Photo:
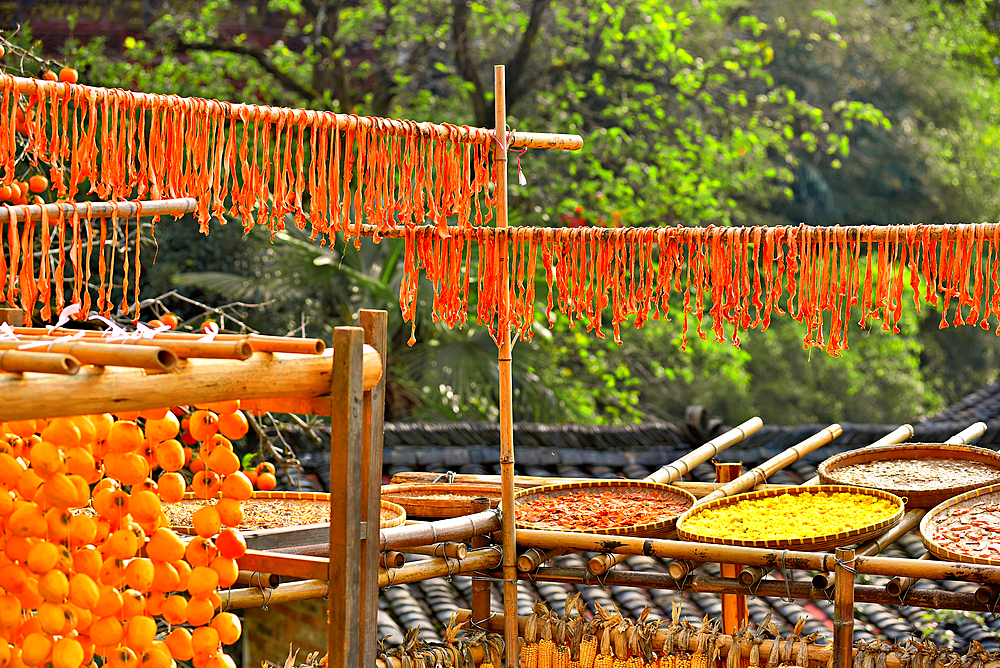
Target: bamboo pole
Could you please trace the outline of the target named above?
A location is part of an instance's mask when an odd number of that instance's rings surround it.
[[[919,578],[895,576],[887,583],[885,587],[887,594],[902,599],[910,588]],[[933,555],[929,552],[927,552],[918,559],[923,560],[928,560],[933,559]],[[977,592],[977,601],[978,599],[978,590]]]
[[[516,562],[517,552],[514,501],[514,446],[513,442],[511,344],[509,327],[502,314],[500,320],[498,364],[499,368],[499,411],[502,518],[503,572],[503,600],[504,610],[509,619],[517,616]],[[494,68],[495,135],[494,156],[495,169],[496,227],[502,229],[508,227],[507,195],[507,146],[505,80],[505,67],[497,64]],[[501,298],[500,313],[505,315],[510,310],[508,244],[501,244],[499,262],[501,269]],[[516,625],[510,625],[505,629],[506,665],[513,666],[519,664],[519,648]]]
[[[11,350],[0,349],[0,371],[16,374],[31,373],[39,373],[66,376],[78,374],[82,363],[72,355],[61,353],[53,353]],[[1,349],[4,342],[0,342]]]
[[[677,581],[683,580],[690,573],[700,566],[703,562],[686,559],[678,559],[671,562],[668,566],[668,573],[670,577]]]
[[[279,586],[281,582],[281,578],[278,574],[241,570],[238,574],[235,584],[243,586],[254,587],[260,589],[273,589]]]
[[[987,429],[987,425],[983,422],[978,422],[971,425],[962,431],[945,441],[945,444],[969,444],[983,435]]]
[[[422,522],[384,529],[380,530],[380,551],[395,550],[403,551],[407,547],[428,545],[448,541],[463,541],[477,535],[492,533],[501,528],[500,518],[494,510],[432,522]]]
[[[406,553],[425,555],[435,557],[446,557],[450,559],[462,559],[466,557],[468,553],[468,546],[462,542],[457,542],[447,541],[425,546],[416,546],[404,548],[402,551]]]
[[[926,513],[927,509],[918,508],[907,511],[898,524],[879,536],[866,542],[857,549],[856,554],[860,556],[874,556],[881,553],[887,547],[918,526],[921,520]],[[836,580],[836,573],[819,573],[813,579],[813,585],[819,589],[828,589],[834,585]]]
[[[894,445],[905,441],[912,437],[914,432],[912,425],[908,424],[903,424],[891,432],[866,447],[878,447],[886,445]],[[803,485],[816,485],[820,484],[820,477],[816,475],[803,483]]]
[[[530,548],[518,556],[517,567],[520,572],[530,572],[537,568],[542,564],[556,557],[567,553],[568,550],[559,548],[546,551],[535,548]]]
[[[751,588],[763,579],[772,570],[761,567],[753,566],[747,566],[740,571],[736,579],[742,585]]]
[[[30,219],[37,222],[40,218],[42,206],[46,208],[49,218],[56,218],[62,209],[67,218],[77,213],[83,218],[105,218],[113,216],[117,207],[117,217],[128,218],[138,215],[145,217],[168,215],[178,216],[194,212],[197,206],[195,198],[177,198],[173,199],[151,200],[139,202],[130,201],[108,202],[66,202],[12,207],[17,222],[23,222],[25,218],[25,208]],[[7,222],[11,216],[6,207],[0,210],[0,224]]]
[[[377,130],[379,133],[398,136],[411,131],[412,124],[401,120],[360,116],[322,111],[307,111],[306,116],[306,125],[321,124],[326,128],[337,128],[343,130],[360,127]],[[74,90],[83,92],[84,99],[104,100],[110,89],[14,76],[13,79],[20,93],[31,95],[43,88],[54,95],[65,96],[73,94]],[[417,130],[424,136],[447,140],[477,143],[490,143],[494,133],[489,129],[422,122],[416,124]],[[549,133],[511,132],[514,148],[537,148],[567,150],[579,150],[584,144],[581,136]],[[273,122],[286,115],[289,109],[278,107],[238,103],[212,110],[217,115],[236,123],[246,118],[256,118]],[[162,103],[174,97],[155,94],[129,91],[129,98],[143,104]]]
[[[753,489],[756,485],[759,477],[762,484],[768,477],[835,439],[842,433],[841,425],[834,423],[816,434],[770,459],[700,500],[698,505]]]
[[[152,347],[156,350],[163,350],[168,349],[175,358],[193,358],[247,360],[253,354],[253,350],[249,342],[245,339],[202,342],[186,340],[165,340],[157,341],[152,339],[138,338],[132,338],[122,341],[101,343],[79,342],[79,345],[88,346],[100,345],[113,347],[117,350],[133,347]],[[45,336],[21,336],[17,345],[34,341],[55,341],[57,337]],[[78,342],[69,342],[65,345],[73,345]]]
[[[722,606],[722,633],[731,635],[735,633],[746,624],[749,618],[746,596],[735,594],[723,594],[721,598]],[[742,469],[742,463],[716,463],[715,466],[717,483],[728,483],[736,479],[740,476]],[[720,564],[721,577],[732,578],[738,575],[743,566],[736,564]]]
[[[320,339],[302,338],[253,334],[230,334],[220,333],[214,337],[213,341],[238,341],[245,340],[249,342],[254,352],[276,352],[306,354],[322,354],[326,348],[325,343]],[[105,332],[94,330],[77,330],[65,328],[42,328],[14,327],[14,332],[19,336],[60,336],[77,335],[84,331],[84,338],[105,338]],[[205,337],[203,333],[185,332],[169,330],[148,333],[152,340],[168,347],[173,344],[168,341],[195,341]]]
[[[464,559],[438,558],[409,562],[399,568],[391,569],[380,569],[378,579],[379,587],[383,587],[421,581],[438,577],[450,576],[465,573],[496,568],[502,562],[502,555],[499,549],[492,547],[471,550]]]
[[[328,583],[325,579],[314,579],[282,584],[272,589],[252,587],[243,589],[228,589],[220,592],[221,600],[219,607],[220,611],[254,608],[275,605],[304,600],[325,598],[329,594]]]
[[[379,563],[379,567],[383,569],[390,568],[401,568],[406,562],[406,558],[404,553],[395,551],[380,552]]]
[[[491,600],[491,584],[489,580],[473,575],[471,587],[470,604],[473,623],[478,623],[490,618],[492,605]],[[479,513],[488,512],[491,507],[490,499],[486,497],[476,497],[471,500],[471,508],[473,513]],[[474,549],[487,547],[491,541],[487,536],[480,535],[470,537],[470,544]]]
[[[665,465],[644,479],[663,484],[672,484],[694,468],[717,455],[724,450],[758,431],[764,425],[760,417],[754,417],[703,445],[673,462]],[[602,554],[592,558],[588,566],[593,573],[602,574],[624,561],[625,557],[621,555]]]
[[[202,402],[279,397],[320,396],[330,393],[331,363],[333,355],[332,350],[320,355],[292,355],[280,353],[256,353],[247,361],[192,359],[173,372],[150,376],[142,369],[116,368],[103,370],[85,369],[71,378],[34,375],[0,377],[0,393],[5,399],[0,405],[0,421],[27,417],[47,418],[104,412],[110,406],[123,412]],[[374,348],[364,346],[364,388],[371,389],[381,376],[381,362]]]
[[[833,668],[851,668],[853,660],[854,634],[854,606],[855,570],[849,565],[855,560],[855,551],[847,548],[837,548],[835,553],[837,561],[835,571],[836,580],[834,590]]]
[[[537,547],[545,549],[566,548],[582,551],[597,551],[691,560],[704,562],[737,563],[774,568],[788,568],[796,570],[833,571],[837,560],[829,553],[765,549],[670,540],[522,529],[517,531],[517,542],[526,547]],[[1000,584],[1000,566],[993,566],[940,561],[925,561],[874,556],[857,556],[854,563],[855,570],[862,574],[892,577],[898,575],[934,579],[952,579],[979,583]]]
[[[36,339],[8,340],[0,341],[0,350],[18,350],[20,346],[33,341],[51,341],[50,344],[29,349],[37,353],[64,353],[73,356],[79,363],[100,366],[115,366],[139,368],[159,372],[172,371],[178,364],[178,356],[172,351],[164,347],[130,346],[118,344],[96,343],[77,341],[58,342],[54,339]]]
[[[985,605],[989,604],[997,598],[998,594],[1000,594],[1000,587],[993,585],[982,585],[975,591],[975,597],[978,602]]]

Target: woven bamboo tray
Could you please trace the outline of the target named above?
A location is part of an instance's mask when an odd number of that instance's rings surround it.
[[[522,490],[515,494],[515,507],[542,496],[558,496],[571,491],[583,490],[587,493],[597,494],[605,491],[618,489],[637,490],[646,490],[651,497],[667,498],[685,501],[689,509],[697,501],[692,494],[678,488],[663,484],[639,480],[622,480],[618,479],[546,485]],[[653,537],[673,530],[677,522],[678,514],[660,521],[638,525],[610,527],[602,529],[560,529],[560,531],[576,533],[593,533],[624,536]],[[532,529],[538,527],[518,520],[515,526],[520,529]]]
[[[995,503],[1000,507],[1000,483],[970,491],[941,503],[926,514],[922,520],[919,528],[923,541],[929,552],[938,558],[944,560],[987,565],[1000,566],[1000,556],[996,559],[981,558],[954,551],[933,539],[933,535],[942,516],[957,506],[970,506],[977,502],[985,499]],[[1000,534],[993,532],[997,539],[998,548],[1000,546]],[[991,533],[984,529],[982,533]]]
[[[254,528],[250,526],[241,530],[249,549],[269,549],[299,545],[329,542],[329,512],[330,496],[326,493],[271,491],[254,491],[250,501],[305,501],[316,507],[312,513],[316,518],[323,517],[326,521],[290,524],[265,528]],[[396,504],[382,501],[380,510],[390,516],[385,520],[380,520],[380,529],[403,525],[406,520],[406,511]],[[171,523],[171,528],[178,533],[190,535],[195,534],[190,524],[179,524]],[[185,493],[183,501],[191,501],[196,500],[192,493]],[[244,502],[245,513],[249,502]],[[163,504],[169,506],[175,504]]]
[[[912,443],[861,449],[838,454],[825,461],[817,468],[821,484],[857,485],[857,483],[838,477],[838,470],[849,465],[875,461],[929,459],[951,459],[982,463],[996,468],[996,477],[991,480],[962,485],[932,487],[925,489],[910,488],[887,482],[873,487],[905,498],[908,508],[931,508],[948,499],[968,491],[988,485],[1000,484],[1000,454],[990,449],[964,445]]]
[[[768,489],[740,494],[702,504],[686,512],[678,519],[677,526],[678,537],[682,540],[697,542],[759,548],[768,548],[799,549],[807,551],[824,551],[861,542],[880,535],[897,524],[904,514],[904,501],[897,496],[880,490],[852,486],[836,485],[790,487],[783,489]],[[746,540],[700,535],[685,530],[685,523],[696,514],[707,509],[730,505],[746,500],[774,497],[787,494],[800,494],[807,492],[811,493],[824,492],[846,492],[870,495],[895,501],[898,505],[897,511],[888,519],[846,532],[819,536],[782,540]]]
[[[381,491],[382,499],[396,504],[404,508],[408,517],[439,518],[449,518],[472,514],[472,499],[479,497],[489,498],[491,507],[495,508],[499,505],[501,497],[500,486],[490,485],[445,484],[401,484],[382,486]]]

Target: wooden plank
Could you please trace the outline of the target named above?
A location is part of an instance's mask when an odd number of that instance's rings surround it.
[[[379,570],[379,536],[384,425],[387,311],[379,310],[361,310],[359,323],[364,331],[365,342],[379,353],[383,365],[379,383],[363,394],[363,441],[361,471],[361,519],[365,524],[364,544],[361,556],[361,575],[360,579],[361,609],[359,628],[360,665],[369,666],[375,664],[377,648],[378,582]]]
[[[362,420],[362,374],[364,329],[355,327],[339,327],[334,330],[333,343],[334,348],[332,382],[331,439],[330,500],[331,504],[329,582],[328,663],[330,668],[353,668],[360,664],[358,651],[361,538],[361,457],[363,445]]]
[[[294,555],[277,553],[248,549],[244,555],[237,560],[240,570],[273,574],[285,577],[304,579],[322,579],[328,576],[331,561],[327,558],[301,555]]]
[[[21,327],[24,323],[24,314],[21,309],[13,308],[0,308],[0,324],[7,324],[13,327]]]
[[[331,412],[331,398],[327,395],[312,397],[303,396],[241,400],[241,409],[250,411],[258,415],[269,412],[278,413],[290,413],[304,415],[312,415],[329,416]]]

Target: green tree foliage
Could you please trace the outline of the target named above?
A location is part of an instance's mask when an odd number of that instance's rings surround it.
[[[124,55],[109,54],[100,39],[64,45],[90,83],[175,94],[492,126],[491,64],[505,61],[510,125],[521,130],[583,133],[587,147],[579,153],[533,151],[521,158],[528,185],[511,187],[511,224],[556,225],[579,206],[586,224],[876,224],[989,219],[996,206],[996,32],[978,4],[910,2],[895,3],[687,2],[552,0],[331,2],[326,0],[214,1],[162,10],[146,34],[126,39]],[[895,337],[852,331],[852,351],[838,360],[802,350],[798,324],[778,319],[766,333],[750,333],[739,351],[694,339],[686,352],[677,348],[678,324],[653,322],[625,334],[622,348],[559,324],[516,346],[517,418],[615,422],[677,417],[688,403],[702,403],[731,420],[755,413],[776,422],[913,419],[994,376],[995,342],[983,332],[937,335],[935,314],[907,314],[903,333]],[[409,333],[392,304],[400,273],[398,244],[366,245],[360,253],[313,247],[292,234],[254,241],[237,267],[222,257],[195,258],[188,252],[199,245],[191,223],[171,228],[160,251],[161,269],[146,274],[159,287],[174,272],[199,271],[180,282],[227,295],[281,300],[264,326],[294,329],[304,310],[315,335],[364,306],[385,305],[396,320],[393,333],[396,416],[493,417],[495,409],[496,348],[482,329],[447,330],[423,317],[418,322],[418,346],[406,348]],[[229,224],[221,248],[236,242],[236,223]],[[260,40],[267,26],[281,26],[277,40]]]

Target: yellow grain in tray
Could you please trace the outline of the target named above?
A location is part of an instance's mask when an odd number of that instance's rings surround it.
[[[899,508],[895,501],[870,495],[842,492],[821,492],[817,493],[784,494],[772,497],[749,499],[700,511],[690,516],[683,524],[684,531],[699,535],[742,540],[784,540],[810,538],[851,531],[891,518]]]

